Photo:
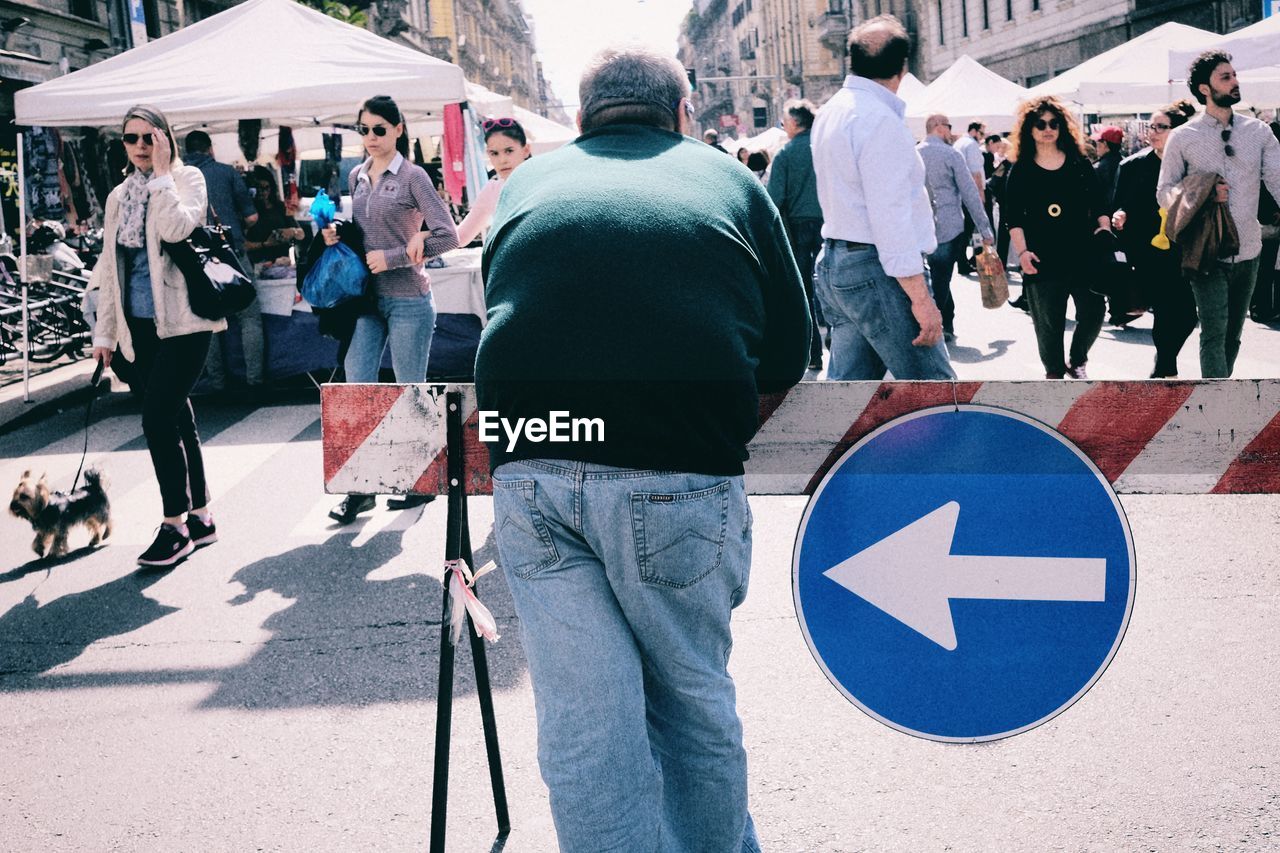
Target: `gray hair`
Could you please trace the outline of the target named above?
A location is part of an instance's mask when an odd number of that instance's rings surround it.
[[[582,76],[579,89],[582,131],[586,132],[609,124],[629,122],[668,128],[679,128],[678,112],[680,100],[689,96],[691,89],[683,66],[674,58],[646,48],[629,46],[605,49],[592,58]]]

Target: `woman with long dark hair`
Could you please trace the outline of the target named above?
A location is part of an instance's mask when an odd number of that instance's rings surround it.
[[[1088,275],[1080,261],[1093,251],[1092,235],[1111,229],[1105,194],[1085,155],[1080,132],[1074,118],[1055,97],[1045,97],[1024,102],[1019,108],[1012,137],[1012,160],[1005,195],[1011,242],[1023,274],[1024,292],[1028,295],[1038,346],[1047,378],[1087,378],[1085,367],[1091,347],[1101,330],[1105,308],[1103,297],[1089,290]],[[1076,326],[1071,340],[1069,361],[1064,359],[1063,345],[1068,297],[1074,303]]]
[[[1117,208],[1112,218],[1129,261],[1134,269],[1136,302],[1152,308],[1154,314],[1152,335],[1156,350],[1155,363],[1151,378],[1176,378],[1178,354],[1197,324],[1197,311],[1191,287],[1180,272],[1180,249],[1164,239],[1157,248],[1152,241],[1161,232],[1161,220],[1155,194],[1165,146],[1172,129],[1180,126],[1195,114],[1195,106],[1189,100],[1181,100],[1151,114],[1148,132],[1149,147],[1124,160],[1120,167],[1116,197]]]
[[[357,114],[355,130],[361,135],[368,158],[348,177],[354,221],[363,232],[367,264],[372,276],[367,288],[373,298],[372,309],[358,318],[344,362],[347,382],[376,383],[384,351],[390,346],[392,367],[397,383],[425,383],[436,314],[428,275],[421,261],[410,258],[409,247],[424,226],[428,234],[422,240],[426,256],[437,256],[458,246],[458,234],[452,218],[424,169],[409,160],[409,140],[404,119],[393,98],[377,95],[364,102]],[[346,524],[376,505],[373,495],[350,495],[329,516]],[[419,505],[426,499],[411,496],[394,502],[393,509]],[[326,246],[340,242],[334,225],[323,230]]]
[[[184,165],[178,156],[175,138],[161,111],[140,104],[129,110],[122,124],[122,139],[128,159],[125,179],[109,195],[105,209],[103,251],[93,271],[91,287],[99,288],[97,321],[93,333],[93,357],[108,366],[115,357],[129,365],[122,373],[142,403],[142,427],[162,497],[163,519],[153,543],[137,558],[140,566],[171,567],[199,547],[213,543],[218,537],[208,506],[210,500],[198,434],[189,395],[203,369],[213,332],[225,330],[226,320],[207,320],[192,313],[185,278],[161,244],[184,240],[206,220],[208,204],[205,182],[200,169]]]
[[[496,177],[486,183],[471,206],[467,215],[458,226],[459,243],[463,246],[470,245],[490,224],[505,182],[519,165],[532,156],[526,133],[521,124],[515,118],[490,118],[482,123],[487,155]],[[423,240],[419,239],[416,246],[411,246],[411,257],[416,254],[420,257],[425,254],[421,247]]]

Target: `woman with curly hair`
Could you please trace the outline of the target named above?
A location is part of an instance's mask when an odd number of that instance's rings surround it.
[[[1019,109],[1011,139],[1014,164],[1009,173],[1005,195],[1011,243],[1024,277],[1024,291],[1028,296],[1041,360],[1048,379],[1070,377],[1083,379],[1090,349],[1101,330],[1105,309],[1103,297],[1089,290],[1087,268],[1080,262],[1093,251],[1092,235],[1111,229],[1106,196],[1085,154],[1080,131],[1073,117],[1055,97],[1043,97],[1024,102]],[[1069,361],[1064,359],[1063,344],[1068,296],[1074,304],[1076,325],[1071,341]]]
[[[1181,100],[1151,114],[1148,135],[1149,147],[1124,160],[1120,166],[1113,223],[1135,272],[1137,307],[1151,306],[1154,313],[1152,335],[1156,350],[1155,363],[1151,378],[1176,378],[1178,374],[1177,356],[1197,324],[1197,311],[1191,288],[1180,272],[1180,250],[1166,239],[1153,246],[1153,240],[1161,231],[1161,220],[1155,193],[1165,147],[1172,129],[1180,126],[1195,114],[1195,106],[1189,100]]]

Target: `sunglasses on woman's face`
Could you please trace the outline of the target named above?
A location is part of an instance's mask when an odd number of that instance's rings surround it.
[[[140,139],[147,146],[154,146],[154,137],[152,133],[145,133],[141,134],[133,133],[124,133],[121,138],[124,143],[128,145],[137,145]]]
[[[389,131],[388,127],[384,125],[371,126],[364,124],[357,124],[354,129],[361,136],[366,136],[371,132],[378,137],[385,137]]]
[[[1148,126],[1150,130],[1156,132],[1165,132],[1172,129],[1172,124],[1152,123]]]
[[[1051,118],[1047,120],[1039,118],[1035,120],[1034,125],[1035,129],[1040,131],[1051,130],[1057,131],[1059,128],[1059,120],[1056,118]]]

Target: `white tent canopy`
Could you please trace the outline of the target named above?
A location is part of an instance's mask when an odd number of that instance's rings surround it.
[[[1185,93],[1185,86],[1172,86],[1166,72],[1167,64],[1164,59],[1170,51],[1185,49],[1199,50],[1217,38],[1214,33],[1170,21],[1084,62],[1060,75],[1030,89],[1030,96],[1052,95],[1080,105],[1088,111],[1144,112],[1167,103]]]
[[[1256,108],[1280,106],[1280,17],[1272,16],[1227,36],[1215,37],[1213,41],[1188,50],[1170,50],[1169,55],[1169,76],[1177,97],[1186,97],[1189,91],[1185,84],[1189,65],[1203,50],[1222,49],[1231,55],[1233,68],[1238,72],[1244,103]]]
[[[975,121],[983,122],[992,133],[1012,130],[1014,116],[1019,105],[1028,95],[1027,90],[991,71],[967,55],[962,55],[955,63],[915,96],[906,99],[906,117],[909,128],[918,136],[923,135],[926,117],[933,114],[946,114],[953,124],[955,132],[962,133],[966,125]]]
[[[910,104],[913,99],[917,97],[926,89],[926,85],[921,81],[915,75],[908,71],[900,82],[897,94],[902,100]]]
[[[231,124],[241,119],[261,119],[288,126],[352,121],[358,102],[376,93],[393,96],[409,122],[438,114],[445,104],[466,99],[462,69],[288,0],[248,0],[221,13],[85,69],[15,93],[16,123],[37,126],[115,126],[132,105],[142,102],[159,107],[175,126]]]
[[[771,158],[790,141],[786,131],[776,126],[767,129],[754,136],[734,140],[722,141],[722,145],[729,153],[736,154],[739,149],[745,149],[752,153],[762,151],[768,154]]]
[[[1189,65],[1203,50],[1222,49],[1231,54],[1233,66],[1237,72],[1259,69],[1272,69],[1280,64],[1280,16],[1271,16],[1227,36],[1212,36],[1210,41],[1181,50],[1170,50],[1168,57],[1168,73],[1171,80],[1186,81]]]

